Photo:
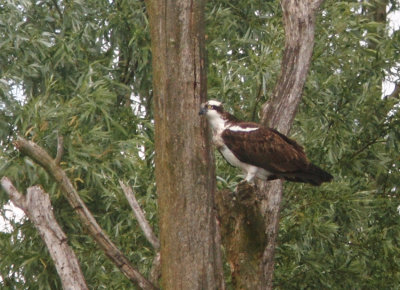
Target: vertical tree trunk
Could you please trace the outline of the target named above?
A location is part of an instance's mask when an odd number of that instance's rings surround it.
[[[282,134],[288,134],[298,107],[310,64],[314,43],[315,13],[323,0],[304,1],[282,0],[282,5],[285,29],[285,48],[281,68],[281,74],[274,91],[272,98],[263,106],[262,115],[262,124],[278,129]],[[279,225],[279,215],[282,196],[282,182],[278,180],[270,182],[258,182],[260,194],[265,195],[262,206],[265,213],[267,246],[264,251],[262,262],[263,284],[266,289],[272,289],[274,262],[274,256]]]
[[[215,215],[213,211],[213,202],[215,190],[215,173],[213,155],[204,126],[198,115],[199,105],[206,97],[206,79],[204,63],[204,8],[205,2],[201,0],[191,1],[184,0],[168,2],[164,0],[146,0],[149,15],[152,43],[154,99],[156,166],[156,178],[160,219],[161,267],[163,289],[223,289],[222,270],[218,245],[216,245],[216,232]]]
[[[231,284],[234,289],[247,289],[256,290],[261,288],[261,274],[260,263],[266,242],[264,218],[260,208],[260,201],[253,186],[247,183],[242,183],[238,185],[235,193],[231,193],[229,189],[217,192],[216,199],[216,203],[222,239],[222,243],[225,249],[226,257],[231,270],[232,280]]]

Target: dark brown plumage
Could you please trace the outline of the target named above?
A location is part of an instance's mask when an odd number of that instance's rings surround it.
[[[331,175],[310,162],[306,156],[303,147],[293,140],[280,133],[276,130],[269,128],[262,127],[255,123],[241,123],[240,125],[247,128],[252,127],[258,127],[258,130],[247,132],[234,132],[230,130],[224,130],[221,135],[226,145],[240,161],[254,165],[274,174],[267,179],[272,179],[283,178],[290,181],[310,183],[314,185],[320,185],[322,182],[331,181],[333,177]]]
[[[332,175],[313,164],[308,159],[303,148],[295,141],[282,134],[276,130],[262,126],[256,123],[239,121],[236,117],[224,111],[221,103],[217,101],[210,101],[202,105],[200,113],[206,115],[213,130],[213,142],[224,157],[231,165],[241,168],[246,174],[246,180],[250,181],[255,177],[270,180],[281,178],[289,181],[309,183],[315,185],[319,185],[324,182],[328,182],[333,179]]]

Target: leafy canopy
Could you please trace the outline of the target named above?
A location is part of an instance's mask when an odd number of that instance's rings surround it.
[[[154,136],[153,132],[150,40],[145,6],[142,1],[21,1],[0,2],[0,176],[9,175],[22,193],[29,186],[40,183],[50,195],[57,218],[68,235],[69,242],[77,254],[89,286],[95,289],[129,289],[131,284],[100,252],[82,228],[57,186],[42,169],[28,158],[19,155],[12,144],[17,134],[32,139],[55,156],[57,134],[64,135],[65,151],[61,165],[103,228],[144,274],[148,273],[154,253],[140,231],[118,184],[118,178],[128,181],[134,188],[150,222],[157,229],[157,209],[154,179]],[[325,0],[317,21],[314,54],[302,102],[290,135],[304,145],[311,160],[331,172],[335,177],[334,182],[318,188],[286,183],[276,261],[275,281],[277,288],[366,288],[395,287],[400,283],[398,194],[399,166],[399,124],[398,99],[382,99],[382,81],[386,78],[398,80],[399,31],[389,33],[385,22],[379,22],[373,16],[381,1],[343,1]],[[279,1],[235,1],[216,0],[207,2],[206,25],[209,98],[221,99],[238,118],[257,121],[260,107],[270,96],[280,71],[280,60],[284,43],[284,31]],[[52,262],[37,233],[29,221],[14,222],[11,218],[12,230],[0,233],[0,283],[11,288],[54,289],[61,287]],[[218,186],[234,188],[241,177],[217,154]],[[0,195],[1,205],[9,201],[3,190]],[[394,3],[389,3],[389,14],[398,11]],[[0,215],[7,215],[3,206]]]

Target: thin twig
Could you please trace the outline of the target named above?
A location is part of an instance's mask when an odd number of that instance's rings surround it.
[[[364,146],[355,152],[350,156],[349,160],[351,160],[363,152],[371,146],[378,143],[383,143],[387,141],[385,140],[377,140],[382,136],[378,136],[369,142],[365,144],[364,145]]]
[[[130,186],[125,185],[121,180],[119,182],[122,189],[135,215],[140,227],[145,235],[145,236],[150,243],[155,249],[159,249],[160,245],[160,243],[158,239],[155,235],[148,222],[136,198]]]
[[[63,20],[63,14],[56,0],[52,0],[53,4],[56,9],[56,10],[59,15],[61,20]]]
[[[62,135],[58,135],[57,140],[57,153],[54,162],[58,165],[60,164],[62,157],[62,156],[64,152],[64,140]]]

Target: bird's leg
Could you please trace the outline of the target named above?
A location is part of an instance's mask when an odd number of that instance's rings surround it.
[[[247,171],[244,172],[246,175],[245,179],[239,182],[235,190],[235,192],[238,192],[241,187],[249,187],[247,186],[255,187],[254,179],[257,173],[258,168],[256,167],[250,166]]]
[[[258,168],[254,166],[252,166],[248,168],[247,173],[245,178],[245,182],[246,181],[251,184],[254,184],[254,177],[256,176]]]

